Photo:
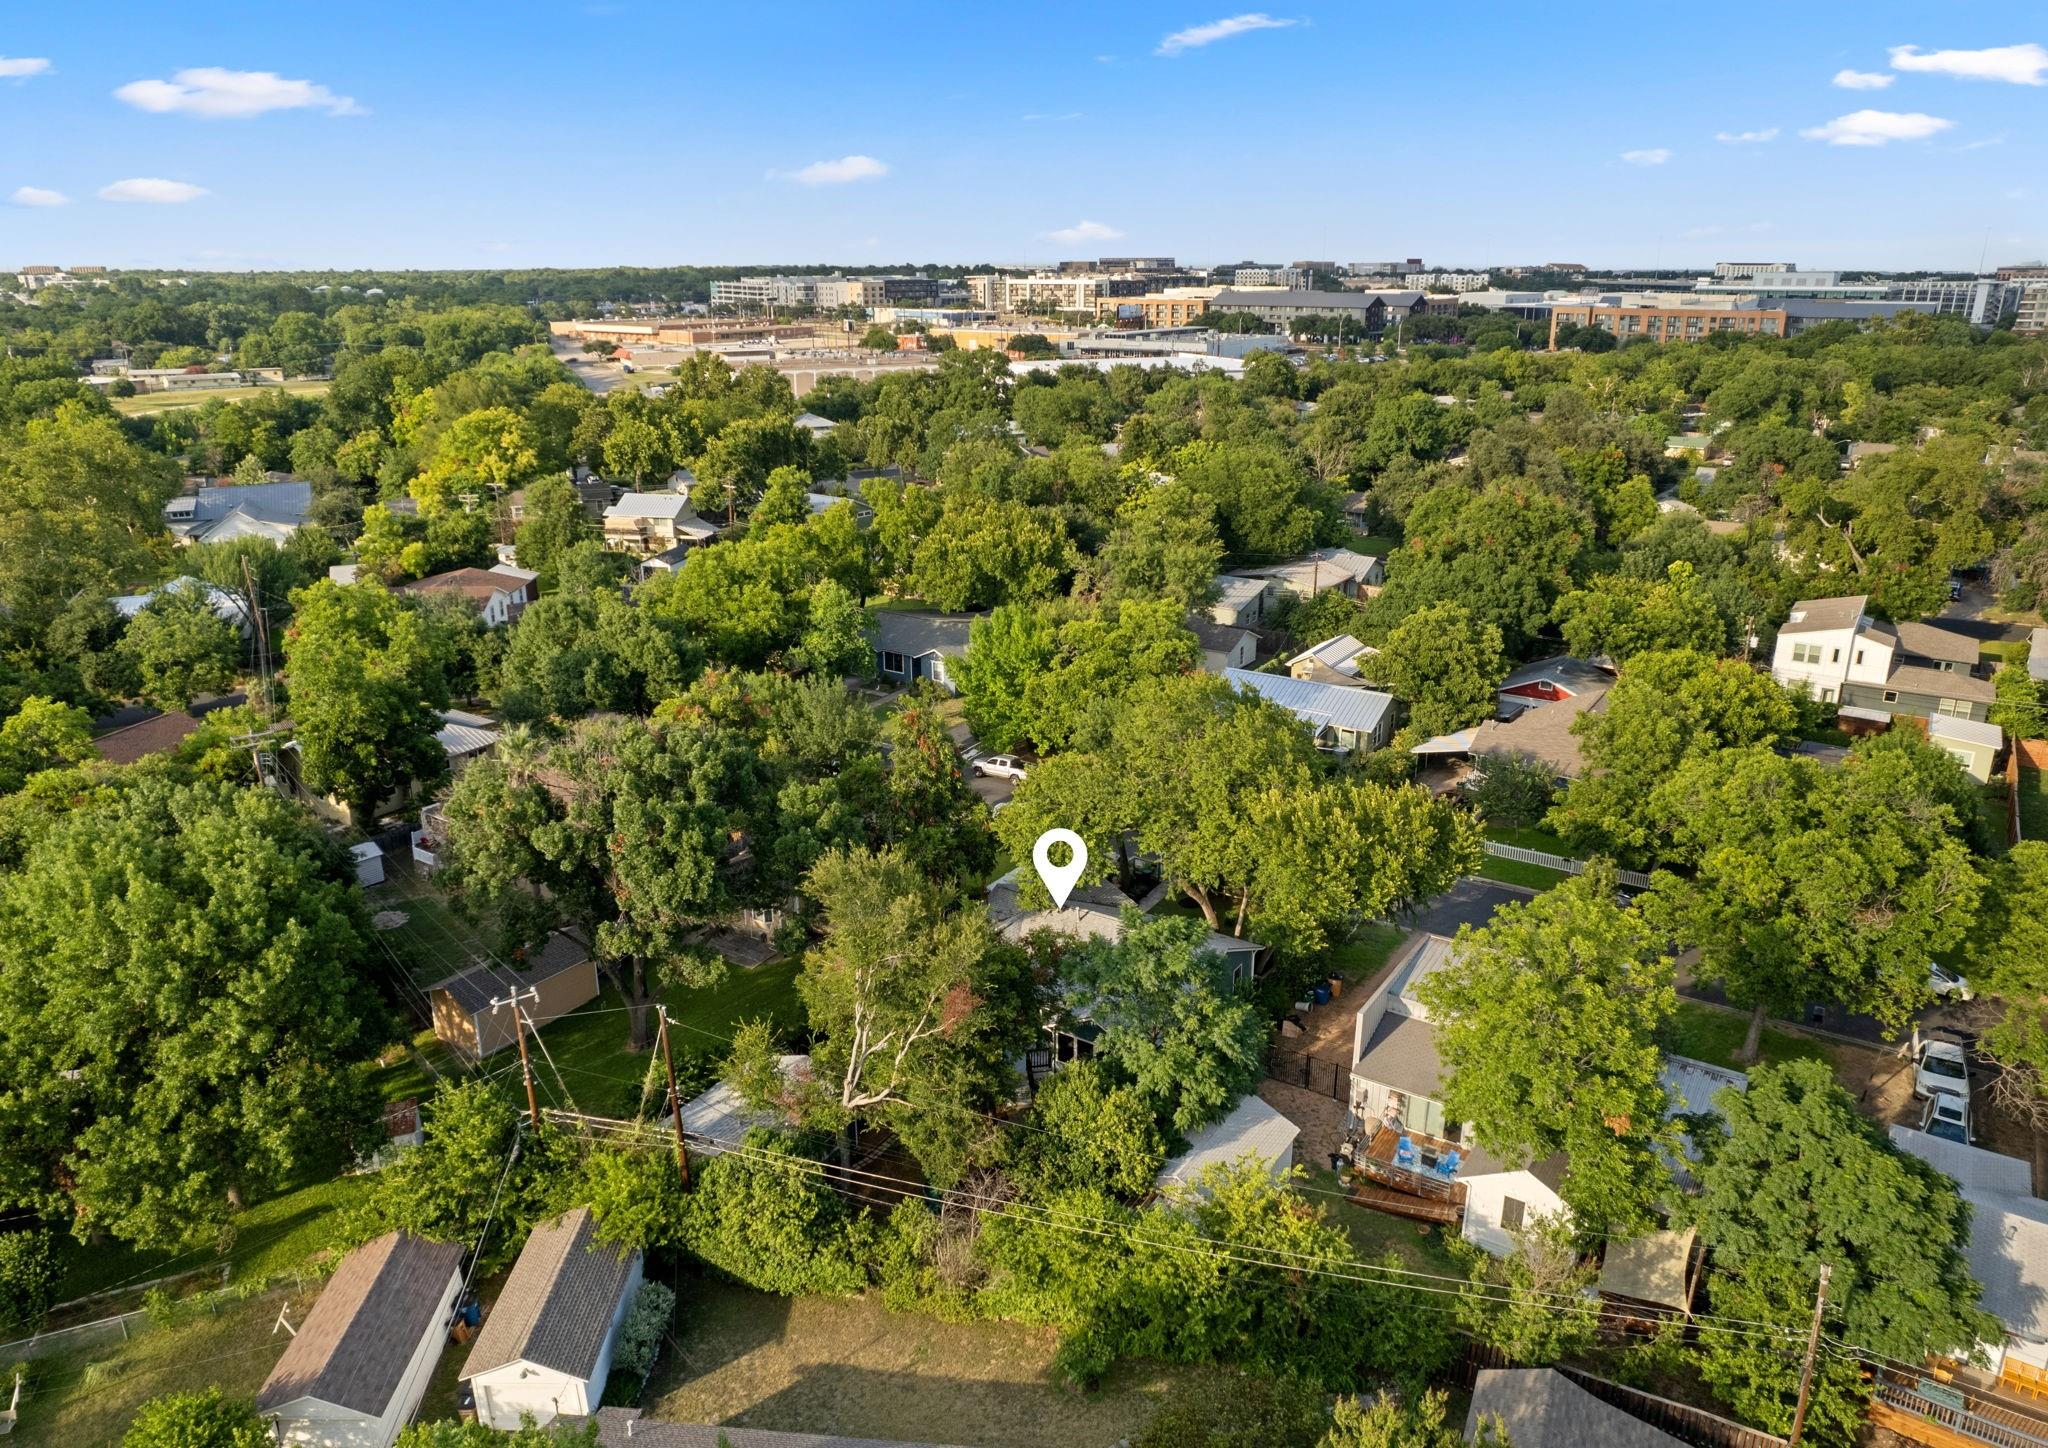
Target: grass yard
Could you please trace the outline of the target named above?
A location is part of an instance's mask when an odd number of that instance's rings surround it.
[[[1538,827],[1522,827],[1487,824],[1484,831],[1487,839],[1510,846],[1572,858],[1574,853],[1559,836]]]
[[[213,1243],[182,1253],[140,1250],[115,1243],[83,1245],[64,1240],[64,1274],[56,1294],[59,1302],[97,1292],[147,1281],[157,1277],[227,1263],[234,1280],[263,1280],[293,1268],[327,1245],[332,1214],[369,1192],[371,1177],[335,1177],[303,1185],[251,1206],[235,1221],[225,1254]]]
[[[2048,784],[2041,771],[2023,765],[2020,774],[2019,799],[2022,837],[2026,839],[2048,839]]]
[[[1361,927],[1352,938],[1332,947],[1324,956],[1324,964],[1329,970],[1342,972],[1349,988],[1358,989],[1382,968],[1407,934],[1399,927],[1372,921]]]
[[[247,401],[280,390],[290,395],[314,397],[324,396],[332,384],[327,380],[301,380],[278,384],[168,393],[164,392],[139,393],[131,397],[109,398],[110,404],[116,412],[130,417],[198,407],[213,399],[229,402]]]
[[[1368,1261],[1376,1261],[1391,1251],[1402,1259],[1402,1265],[1416,1270],[1461,1278],[1466,1274],[1449,1252],[1438,1227],[1361,1207],[1342,1199],[1342,1190],[1337,1176],[1326,1167],[1304,1166],[1309,1200],[1329,1210],[1338,1225],[1345,1230],[1357,1252]]]
[[[131,1339],[39,1359],[28,1365],[29,1375],[12,1441],[17,1444],[72,1448],[76,1445],[118,1443],[138,1406],[164,1392],[196,1390],[215,1384],[229,1394],[251,1396],[284,1351],[285,1337],[272,1331],[282,1304],[290,1302],[292,1320],[302,1322],[317,1292],[310,1291],[287,1298],[272,1295],[223,1306],[219,1312],[170,1329],[139,1328]]]
[[[1404,546],[1401,537],[1387,534],[1355,532],[1347,546],[1353,551],[1369,556],[1384,558]]]
[[[1539,891],[1553,888],[1570,878],[1568,874],[1541,866],[1487,855],[1483,858],[1477,874],[1484,878]]]
[[[1747,1033],[1748,1015],[1682,999],[1670,1025],[1670,1050],[1678,1054],[1731,1069],[1738,1068],[1735,1056]],[[1794,1059],[1815,1059],[1833,1064],[1833,1058],[1820,1042],[1767,1025],[1764,1031],[1760,1048],[1762,1062],[1773,1064]]]
[[[778,1298],[706,1279],[686,1279],[678,1284],[679,1309],[671,1347],[656,1370],[644,1406],[649,1418],[820,1434],[954,1444],[969,1448],[1060,1448],[1111,1444],[1141,1432],[1169,1384],[1200,1376],[1203,1370],[1146,1365],[1120,1366],[1098,1390],[1085,1394],[1055,1385],[1047,1373],[1058,1339],[1053,1330],[992,1322],[949,1323],[925,1316],[889,1313],[877,1299]]]

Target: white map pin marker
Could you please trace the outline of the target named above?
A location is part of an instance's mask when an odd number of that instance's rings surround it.
[[[1045,831],[1035,842],[1032,863],[1053,899],[1056,908],[1063,907],[1075,884],[1087,867],[1088,851],[1085,842],[1073,831],[1061,827]],[[1063,866],[1054,864],[1050,857],[1051,847],[1057,843],[1067,844],[1071,853],[1069,863]]]

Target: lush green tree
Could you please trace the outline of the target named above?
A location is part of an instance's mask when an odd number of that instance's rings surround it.
[[[46,1313],[54,1303],[64,1268],[54,1249],[52,1233],[33,1227],[0,1234],[0,1329],[19,1338],[39,1331]]]
[[[1990,710],[1990,722],[1999,725],[2014,739],[2037,739],[2048,733],[2048,689],[2034,679],[2025,664],[2009,662],[2000,667],[1994,675],[1996,699]]]
[[[894,333],[880,324],[871,324],[862,335],[859,345],[865,349],[892,352],[898,349],[898,342]]]
[[[234,683],[242,652],[242,635],[236,623],[221,615],[211,586],[163,588],[132,620],[118,645],[135,669],[143,698],[162,709],[186,709],[198,696],[225,693]]]
[[[10,794],[21,788],[28,776],[41,771],[74,765],[92,757],[92,721],[85,709],[32,695],[0,724],[0,794]]]
[[[1,1173],[10,1203],[73,1212],[78,1235],[104,1230],[146,1246],[178,1249],[218,1228],[250,1196],[331,1158],[361,1123],[362,1096],[350,1065],[382,1041],[383,1013],[367,983],[368,925],[344,853],[288,804],[267,792],[149,779],[53,820],[28,850],[21,872],[0,880],[0,1059],[8,1129]]]
[[[826,576],[813,585],[809,596],[806,625],[795,653],[795,661],[805,670],[832,678],[867,678],[873,671],[873,651],[870,642],[871,616],[859,599],[835,579]]]
[[[1104,599],[1165,598],[1185,608],[1199,608],[1212,598],[1223,551],[1209,499],[1180,483],[1140,490],[1119,508],[1115,525],[1086,568],[1087,584]]]
[[[1671,1146],[1659,1039],[1677,1007],[1675,976],[1660,936],[1640,912],[1614,903],[1615,872],[1598,865],[1532,900],[1503,907],[1482,931],[1461,930],[1453,961],[1422,984],[1446,1073],[1443,1100],[1447,1116],[1474,1124],[1482,1147],[1506,1159],[1527,1162],[1563,1152],[1570,1157],[1560,1194],[1589,1231],[1642,1227],[1670,1185],[1657,1151]]]
[[[1598,1338],[1597,1269],[1581,1256],[1573,1220],[1562,1215],[1536,1217],[1515,1232],[1513,1249],[1500,1258],[1460,1238],[1453,1239],[1452,1250],[1467,1266],[1470,1289],[1456,1301],[1460,1323],[1475,1341],[1499,1351],[1516,1365],[1542,1367],[1585,1352]]]
[[[1479,619],[1460,604],[1446,601],[1417,611],[1392,628],[1371,664],[1373,680],[1407,704],[1410,723],[1427,737],[1449,733],[1484,722],[1496,713],[1498,685],[1508,672],[1499,629]]]
[[[1742,1059],[1754,1061],[1767,1013],[1796,1014],[1815,1001],[1873,1014],[1895,1030],[1928,998],[1927,962],[1961,942],[1974,920],[1983,885],[1949,808],[1924,795],[1910,760],[1896,752],[1873,755],[1840,770],[1752,746],[1693,757],[1653,793],[1652,812],[1676,862],[1691,866],[1690,877],[1659,870],[1645,906],[1660,923],[1701,948],[1699,976],[1723,981],[1733,1002],[1752,1011]]]
[[[482,501],[538,474],[539,456],[533,432],[519,411],[505,406],[478,409],[455,419],[438,435],[432,460],[424,472],[412,482],[410,490],[424,514]]]
[[[801,525],[810,518],[809,494],[812,484],[811,474],[799,468],[785,466],[774,469],[767,477],[761,494],[750,515],[750,522],[757,527],[776,524]]]
[[[969,723],[984,746],[1001,751],[1033,744],[1042,749],[1058,749],[1071,743],[1091,718],[1110,707],[1141,680],[1185,674],[1200,666],[1200,648],[1178,605],[1165,599],[1092,605],[1004,605],[971,625],[969,652],[952,666]]]
[[[1442,483],[1425,495],[1404,520],[1405,545],[1387,558],[1387,583],[1369,611],[1379,627],[1390,628],[1416,610],[1449,600],[1464,605],[1479,621],[1496,627],[1508,654],[1520,657],[1549,621],[1557,598],[1569,590],[1583,566],[1590,528],[1579,509],[1558,494],[1519,481],[1490,483],[1476,492],[1464,481]]]
[[[984,803],[967,785],[941,699],[935,692],[917,692],[883,723],[880,737],[887,750],[889,763],[873,835],[876,843],[895,846],[929,879],[954,882],[971,891],[985,879],[995,863],[995,844]]]
[[[2048,842],[2027,840],[2014,845],[2008,855],[1990,866],[1980,917],[1970,951],[1976,990],[1996,997],[2002,1008],[2000,1018],[1983,1034],[1980,1047],[2035,1098],[2048,1099],[2048,1009]]]
[[[1173,452],[1165,471],[1211,505],[1220,542],[1229,558],[1246,562],[1273,561],[1296,557],[1313,544],[1327,525],[1318,489],[1296,458],[1272,445],[1201,441]]]
[[[559,1422],[544,1427],[528,1422],[508,1433],[478,1422],[446,1419],[412,1423],[399,1433],[393,1448],[596,1448],[600,1426],[593,1417],[575,1425]]]
[[[702,654],[679,622],[653,609],[636,607],[598,579],[565,581],[562,588],[529,606],[512,629],[501,672],[499,703],[508,720],[569,722],[595,712],[645,713],[659,702],[680,692],[701,669]],[[586,554],[593,561],[612,559],[596,544],[581,545],[563,560],[564,571],[579,569]]]
[[[1401,1400],[1382,1392],[1369,1403],[1359,1398],[1340,1398],[1334,1406],[1334,1422],[1316,1448],[1465,1448],[1468,1442],[1455,1420],[1450,1420],[1447,1394],[1434,1390]],[[1469,1441],[1473,1448],[1512,1448],[1497,1417],[1480,1423],[1477,1435]]]
[[[570,549],[594,534],[592,522],[575,487],[565,474],[553,474],[536,479],[523,490],[523,518],[515,534],[515,556],[520,567],[539,573],[541,590],[548,591],[558,586],[560,562]]]
[[[121,1448],[267,1448],[273,1441],[269,1426],[257,1411],[252,1399],[228,1395],[216,1386],[198,1390],[165,1394],[143,1403],[121,1440]]]
[[[938,609],[950,611],[991,606],[1006,602],[1028,602],[1050,597],[1075,566],[1075,552],[1059,515],[1016,503],[981,499],[948,500],[936,523],[917,545],[904,587]]]
[[[1464,794],[1484,822],[1514,828],[1531,827],[1542,821],[1554,798],[1555,767],[1547,762],[1521,754],[1490,753],[1482,760],[1478,781],[1468,784]]]
[[[1731,644],[1731,628],[1689,562],[1673,561],[1665,579],[1656,583],[1609,573],[1597,576],[1585,587],[1566,594],[1558,600],[1555,615],[1569,649],[1581,657],[1606,656],[1621,666],[1640,653],[1688,648],[1705,656],[1727,653]]]
[[[1025,1136],[1015,1171],[1037,1191],[1101,1190],[1132,1201],[1149,1192],[1167,1153],[1149,1100],[1139,1089],[1114,1082],[1098,1061],[1080,1060],[1065,1065],[1038,1089],[1033,1105],[1032,1124],[1038,1129]]]
[[[413,786],[430,786],[447,774],[446,754],[434,736],[441,726],[438,711],[448,705],[448,673],[456,660],[452,637],[428,614],[373,583],[343,586],[322,580],[297,596],[295,617],[284,643],[287,687],[303,773],[309,786],[342,799],[357,820],[368,821],[385,802]]]
[[[1795,733],[1799,713],[1789,693],[1739,660],[1716,659],[1687,649],[1636,655],[1608,693],[1604,710],[1582,714],[1572,731],[1580,738],[1587,767],[1551,814],[1551,823],[1576,849],[1611,853],[1625,864],[1638,864],[1661,852],[1658,817],[1650,806],[1652,792],[1691,758],[1716,751],[1772,744]]]
[[[1837,1337],[1897,1361],[1922,1362],[1930,1356],[1965,1356],[2000,1330],[1976,1304],[1980,1291],[1965,1260],[1970,1214],[1953,1181],[1891,1143],[1881,1127],[1860,1112],[1823,1061],[1799,1060],[1753,1070],[1746,1091],[1725,1090],[1715,1103],[1726,1129],[1700,1133],[1699,1194],[1680,1203],[1717,1265],[1709,1287],[1712,1311],[1782,1324],[1791,1339],[1809,1315],[1819,1266],[1832,1268],[1828,1302]],[[1746,1419],[1776,1432],[1787,1428],[1798,1381],[1798,1357],[1776,1344],[1718,1335],[1701,1366],[1710,1384],[1735,1398]],[[1837,1399],[1856,1391],[1836,1383]]]
[[[828,1184],[813,1160],[802,1155],[785,1137],[759,1129],[748,1132],[744,1151],[719,1153],[700,1163],[692,1190],[684,1196],[678,1237],[684,1250],[720,1275],[761,1291],[788,1296],[853,1296],[868,1286],[864,1261],[867,1225]]]

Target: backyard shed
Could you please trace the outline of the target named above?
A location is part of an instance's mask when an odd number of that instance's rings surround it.
[[[1625,1305],[1646,1307],[1660,1313],[1689,1314],[1694,1282],[1693,1253],[1696,1231],[1690,1227],[1682,1231],[1655,1231],[1636,1238],[1609,1243],[1598,1284],[1600,1293]]]
[[[1245,1096],[1223,1119],[1191,1134],[1188,1150],[1168,1161],[1157,1176],[1156,1185],[1162,1188],[1172,1185],[1194,1186],[1211,1166],[1236,1164],[1249,1156],[1278,1178],[1295,1165],[1295,1145],[1301,1129],[1257,1094]]]
[[[537,992],[523,1007],[528,1022],[536,1029],[596,998],[599,991],[597,968],[582,940],[568,930],[555,933],[540,950],[524,960],[501,963],[487,960],[431,986],[429,994],[436,1037],[469,1059],[481,1059],[515,1043],[515,1026],[510,1007],[494,1008],[491,1002],[505,1000],[516,990]]]
[[[1682,1441],[1605,1402],[1552,1368],[1480,1370],[1475,1381],[1466,1429],[1468,1442],[1476,1436],[1481,1421],[1498,1418],[1515,1448],[1678,1448]]]
[[[462,1286],[460,1244],[433,1243],[404,1232],[390,1232],[354,1249],[345,1256],[257,1394],[256,1405],[281,1442],[342,1448],[388,1448],[417,1407],[439,1359]]]
[[[525,1414],[544,1426],[560,1415],[583,1417],[594,1412],[602,1398],[619,1329],[642,1280],[642,1254],[599,1243],[590,1209],[581,1207],[534,1228],[482,1328],[459,1379],[472,1387],[478,1421],[501,1430],[518,1429]]]

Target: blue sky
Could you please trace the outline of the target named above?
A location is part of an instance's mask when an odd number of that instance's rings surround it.
[[[1613,4],[1471,5],[1445,14],[1345,0],[1185,0],[1155,4],[696,4],[657,0],[166,7],[119,1],[100,7],[17,7],[0,39],[0,261],[215,268],[1033,260],[1153,251],[1197,261],[1422,258],[1450,265],[1569,259],[1596,265],[1685,266],[1730,257],[1830,266],[1969,268],[2048,253],[2048,15],[2038,3],[1723,5],[1710,10]]]

